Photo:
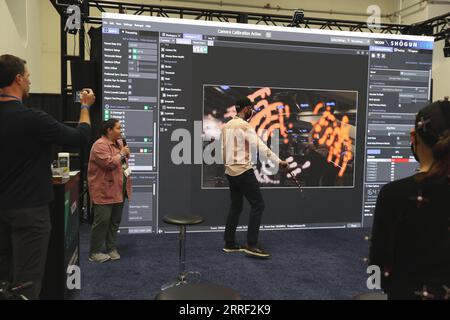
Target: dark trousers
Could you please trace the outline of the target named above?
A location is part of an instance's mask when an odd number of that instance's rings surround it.
[[[6,210],[0,209],[0,280],[4,280],[15,285],[30,281],[33,283],[32,287],[22,290],[20,293],[30,299],[39,299],[45,268],[47,253],[51,227],[49,209],[47,205],[43,207],[22,209]]]
[[[116,244],[117,234],[121,221],[124,202],[121,203],[100,205],[96,204],[93,205],[94,219],[91,229],[91,241],[90,254],[100,253],[105,244],[107,254],[116,248]]]
[[[262,215],[265,206],[260,189],[259,184],[252,169],[251,169],[238,176],[227,176],[230,188],[231,204],[226,224],[225,235],[225,242],[230,243],[234,243],[235,239],[235,234],[243,207],[243,198],[245,197],[250,204],[251,208],[249,219],[247,235],[247,244],[250,246],[256,246],[258,243],[258,238]]]

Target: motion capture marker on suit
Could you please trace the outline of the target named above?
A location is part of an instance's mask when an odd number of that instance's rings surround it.
[[[427,130],[427,126],[431,121],[431,119],[424,119],[423,115],[420,120],[417,124],[418,129],[420,129],[424,132],[428,131]]]
[[[415,196],[410,197],[409,199],[416,202],[416,206],[417,208],[421,208],[426,203],[430,202],[429,198],[425,198],[423,195],[421,190],[419,190],[417,195]]]
[[[450,288],[445,285],[444,284],[443,288],[445,291],[446,292],[444,296],[444,300],[449,300],[450,298]]]
[[[434,295],[428,292],[427,287],[428,286],[423,286],[423,287],[422,291],[415,291],[414,294],[419,296],[423,299],[422,300],[434,299]]]

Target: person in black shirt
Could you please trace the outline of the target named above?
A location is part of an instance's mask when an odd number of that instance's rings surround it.
[[[413,154],[420,163],[420,171],[411,177],[386,184],[380,191],[377,201],[372,232],[369,263],[380,267],[382,276],[381,285],[389,299],[450,299],[450,101],[439,101],[426,106],[417,114],[414,128],[411,133],[412,147]]]
[[[0,158],[0,279],[15,284],[31,281],[33,286],[21,292],[30,299],[38,299],[45,266],[50,229],[49,204],[53,198],[51,164],[52,160],[51,145],[78,146],[88,145],[90,137],[90,120],[89,109],[95,101],[94,93],[89,89],[84,89],[81,98],[82,104],[78,128],[71,128],[60,123],[45,112],[25,107],[21,101],[29,95],[30,76],[24,60],[11,55],[1,55],[0,60],[0,134],[3,150],[8,150]]]

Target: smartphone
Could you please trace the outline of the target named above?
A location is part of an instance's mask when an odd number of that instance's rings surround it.
[[[74,102],[77,103],[81,103],[81,91],[76,91],[74,97]]]

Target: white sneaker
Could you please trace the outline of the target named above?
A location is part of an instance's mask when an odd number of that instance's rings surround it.
[[[89,257],[89,261],[94,262],[102,263],[107,261],[111,259],[111,257],[109,255],[101,253],[94,253],[96,254],[91,254]]]
[[[110,252],[108,254],[111,260],[119,260],[121,257],[117,250],[115,249]]]

